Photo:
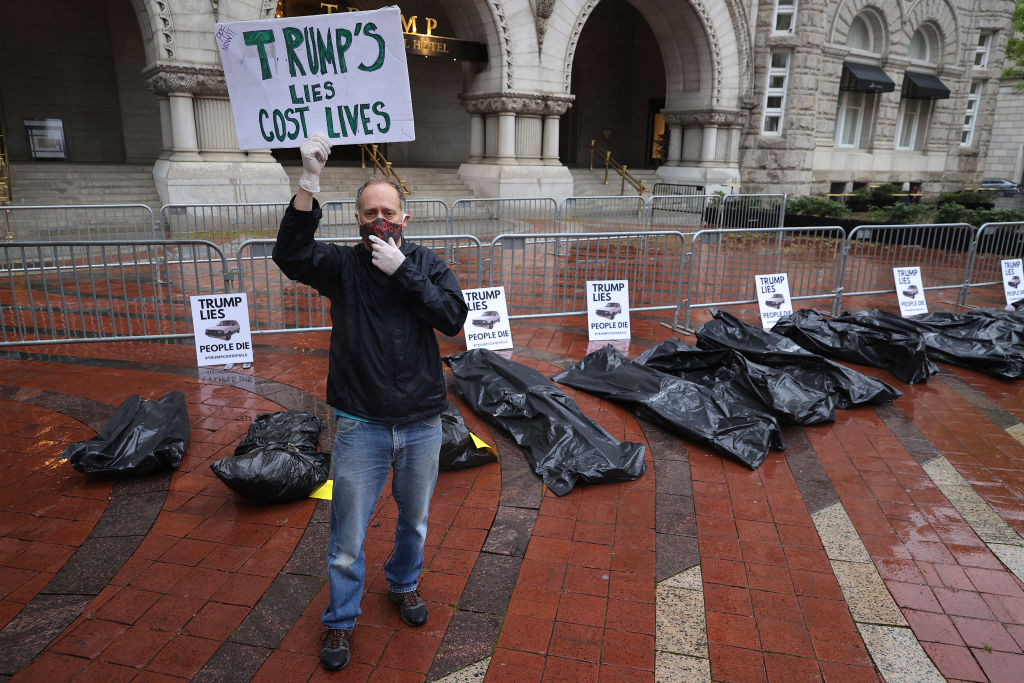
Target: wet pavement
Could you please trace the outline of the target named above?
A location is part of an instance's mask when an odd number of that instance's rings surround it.
[[[907,386],[884,371],[851,365],[900,389],[905,395],[889,405],[838,411],[835,424],[786,428],[787,451],[773,452],[755,472],[635,417],[620,407],[563,386],[584,412],[619,439],[645,443],[647,472],[635,482],[581,486],[561,498],[545,489],[511,438],[474,415],[448,387],[472,430],[497,448],[501,462],[440,475],[433,499],[421,591],[432,612],[421,628],[406,627],[387,598],[383,567],[392,546],[395,503],[386,492],[371,520],[366,546],[367,582],[349,667],[333,674],[319,668],[320,614],[327,598],[324,563],[329,516],[324,500],[267,505],[244,501],[215,478],[208,465],[231,452],[258,413],[302,409],[325,418],[326,332],[256,335],[253,368],[197,369],[192,342],[81,343],[0,348],[0,677],[15,680],[237,680],[512,681],[601,680],[844,681],[1019,680],[1024,658],[1024,382],[1007,382],[946,365],[927,384]],[[186,395],[192,432],[190,445],[178,470],[127,480],[86,477],[58,458],[67,445],[94,436],[120,401],[135,393],[155,399],[177,389]],[[591,351],[583,317],[513,320],[513,359],[551,376]],[[677,333],[658,314],[633,312],[629,357]],[[462,339],[443,339],[442,353],[463,351]],[[754,324],[755,311],[741,306],[730,310]],[[885,297],[856,303],[896,308]],[[954,309],[933,296],[931,310]]]

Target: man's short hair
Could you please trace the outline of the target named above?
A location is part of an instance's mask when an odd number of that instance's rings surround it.
[[[361,198],[363,193],[366,188],[372,185],[383,184],[392,187],[396,192],[398,196],[402,213],[406,213],[406,196],[400,184],[395,180],[379,173],[375,173],[361,185],[357,191],[356,196],[356,212],[361,214]]]

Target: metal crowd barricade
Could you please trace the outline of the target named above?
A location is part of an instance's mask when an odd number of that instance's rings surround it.
[[[710,208],[714,202],[720,200],[719,195],[704,195],[682,194],[653,196],[648,199],[644,226],[644,230],[681,230],[685,232],[695,232],[714,222],[708,218]]]
[[[856,226],[849,234],[847,252],[839,286],[844,297],[892,293],[896,291],[892,268],[897,267],[920,266],[925,290],[962,289],[968,276],[972,250],[978,229],[965,223],[955,224],[883,225]],[[838,316],[840,301],[837,300],[832,313]]]
[[[279,203],[220,203],[216,204],[169,204],[162,207],[160,212],[164,233],[167,239],[178,240],[207,240],[223,246],[228,253],[232,253],[235,247],[246,240],[275,238],[287,204]]]
[[[156,240],[163,239],[150,207],[144,204],[108,204],[97,205],[4,206],[3,211],[5,219],[0,231],[9,241],[36,242],[58,242],[104,240]]]
[[[274,240],[250,240],[239,245],[236,260],[237,290],[248,293],[252,332],[291,331],[307,331],[328,329],[331,325],[329,302],[316,291],[305,285],[288,279],[272,260],[271,255]],[[451,251],[459,255],[458,263],[449,266],[463,289],[481,287],[480,272],[482,246],[478,239],[470,235],[407,235],[409,240],[434,251],[442,258]],[[323,238],[318,241],[355,245],[361,240],[358,236],[342,238]]]
[[[1024,223],[1016,222],[986,223],[978,231],[974,244],[973,256],[957,304],[965,306],[971,288],[987,286],[1002,286],[1003,280],[1001,265],[1001,260],[1024,258]]]
[[[617,232],[505,234],[494,237],[489,245],[487,258],[489,286],[504,286],[510,317],[521,318],[579,314],[587,311],[585,285],[587,280],[629,280],[630,310],[678,310],[682,301],[685,246],[685,236],[678,231],[656,232]]]
[[[691,313],[693,309],[757,303],[754,275],[787,272],[792,300],[833,299],[837,296],[845,233],[839,226],[811,227],[749,230],[729,229],[700,231],[694,236],[689,273],[684,328],[691,328]]]
[[[766,228],[778,228],[784,226],[785,214],[786,194],[739,194],[739,195],[722,195],[718,201],[713,202],[714,214],[714,225],[719,228],[751,229]]]
[[[472,234],[484,242],[500,234],[521,233],[552,232],[557,229],[558,215],[558,205],[552,197],[534,197],[536,198],[496,199],[458,199],[451,206],[448,234]]]
[[[0,309],[3,331],[0,346],[75,341],[115,341],[154,338],[188,337],[193,333],[189,295],[221,292],[226,290],[224,253],[216,245],[206,241],[115,240],[48,242],[0,242],[0,276],[6,285],[0,289]]]
[[[643,229],[645,210],[645,200],[639,196],[589,196],[587,197],[567,197],[561,203],[558,209],[557,232],[610,232],[639,231]]]
[[[668,183],[663,183],[659,182],[654,184],[652,191],[653,196],[664,195],[705,195],[705,187],[696,185]]]

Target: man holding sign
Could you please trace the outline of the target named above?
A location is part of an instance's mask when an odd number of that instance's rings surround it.
[[[314,197],[331,144],[318,134],[300,146],[304,169],[296,196],[284,215],[272,256],[286,276],[309,285],[331,300],[332,324],[326,401],[334,407],[337,430],[332,462],[334,477],[331,511],[331,530],[327,561],[330,599],[321,619],[327,629],[321,651],[322,666],[332,671],[347,666],[350,654],[349,639],[359,613],[365,572],[363,547],[367,525],[388,476],[393,469],[392,493],[398,508],[394,550],[385,567],[389,598],[399,606],[403,622],[416,627],[427,621],[427,606],[418,594],[418,576],[422,568],[429,506],[437,475],[442,432],[440,414],[448,404],[435,329],[454,337],[464,325],[468,310],[456,278],[434,252],[403,239],[402,232],[408,222],[401,187],[380,175],[369,179],[356,193],[356,217],[362,242],[355,247],[314,241],[322,212]]]

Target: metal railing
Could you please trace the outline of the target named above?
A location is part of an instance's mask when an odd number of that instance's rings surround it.
[[[552,197],[535,197],[531,198],[501,199],[458,199],[451,205],[448,232],[452,234],[472,234],[484,242],[500,234],[550,232],[557,229],[558,221],[558,205]]]
[[[986,286],[1002,286],[1003,281],[1001,263],[1005,259],[1024,258],[1024,223],[986,223],[979,229],[972,249],[970,266],[957,303],[962,306],[966,304],[971,289]]]
[[[589,144],[590,154],[589,170],[594,171],[594,157],[597,152],[601,157],[605,169],[604,184],[608,184],[609,170],[613,170],[620,175],[620,195],[625,195],[627,183],[639,195],[649,192],[642,179],[638,179],[628,173],[627,166],[615,160],[612,156],[612,152],[604,149],[592,139]]]
[[[892,267],[920,266],[927,290],[959,290],[958,305],[984,287],[1001,287],[1000,260],[1024,257],[1024,223],[990,223],[977,230],[967,224],[858,226],[846,237],[838,227],[781,228],[783,195],[657,195],[645,201],[638,197],[569,197],[559,206],[550,198],[460,200],[450,207],[437,200],[410,200],[410,238],[442,255],[465,289],[493,283],[505,285],[513,317],[565,315],[585,311],[585,280],[624,279],[630,282],[631,304],[639,310],[670,310],[683,314],[688,328],[692,309],[753,303],[753,274],[788,272],[794,300],[832,298],[832,313],[840,313],[844,297],[895,292]],[[325,328],[329,321],[326,305],[315,295],[283,277],[270,258],[282,204],[167,205],[162,212],[164,231],[178,239],[132,239],[124,235],[153,229],[148,207],[137,205],[36,207],[10,207],[19,227],[43,208],[71,224],[65,229],[42,230],[40,239],[5,242],[0,256],[0,313],[4,330],[0,345],[98,339],[131,339],[189,335],[188,296],[223,291],[251,291],[255,331]],[[353,244],[357,239],[353,202],[326,202],[318,238]],[[722,223],[753,224],[755,228],[720,228]],[[81,239],[58,239],[68,233]]]
[[[220,249],[212,243],[199,241],[108,241],[29,242],[0,242],[0,325],[3,345],[93,340],[126,340],[191,336],[192,323],[189,295],[221,292],[225,290],[226,261]]]
[[[109,204],[105,205],[70,205],[8,206],[3,209],[5,216],[5,228],[8,232],[8,241],[26,241],[58,242],[120,239],[127,240],[159,240],[163,238],[150,206],[142,204]]]
[[[967,224],[933,224],[929,225],[882,225],[858,226],[850,232],[847,242],[847,250],[841,270],[843,278],[839,284],[845,296],[882,294],[896,291],[892,268],[896,267],[919,266],[924,274],[924,290],[961,289],[970,276],[971,252],[978,230]],[[832,312],[839,314],[838,306]]]
[[[663,183],[659,182],[654,184],[652,192],[653,196],[664,195],[701,195],[705,194],[705,186],[684,184],[668,183]]]
[[[361,167],[366,169],[366,157],[369,156],[372,164],[376,172],[388,178],[391,178],[401,186],[404,193],[408,195],[412,193],[410,187],[400,178],[398,174],[393,168],[391,162],[387,160],[377,144],[368,145],[364,144],[360,144],[361,154]]]
[[[646,213],[646,203],[641,196],[589,196],[587,197],[569,197],[563,200],[557,209],[557,218],[558,232],[640,231],[644,229],[644,220]]]
[[[823,226],[808,228],[780,228],[768,230],[744,230],[732,229],[699,231],[693,238],[684,327],[690,328],[692,309],[756,303],[754,276],[760,274],[788,273],[791,298],[795,300],[824,299],[834,300],[838,296],[845,233],[841,227]]]
[[[568,233],[499,234],[491,241],[487,253],[488,286],[504,286],[510,319],[586,313],[586,281],[591,280],[628,280],[631,310],[671,310],[679,308],[682,298],[683,273],[685,258],[685,236],[677,232],[620,232]]]

